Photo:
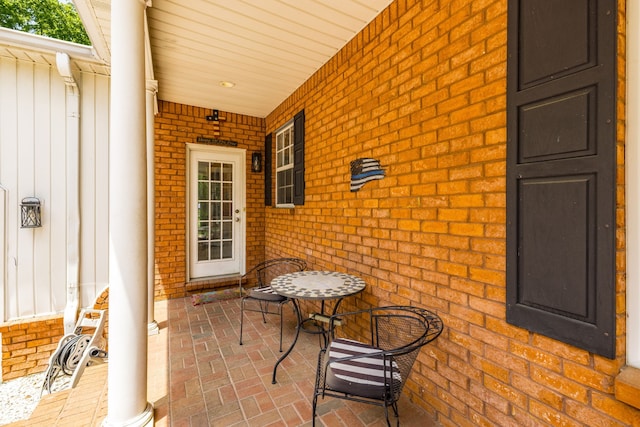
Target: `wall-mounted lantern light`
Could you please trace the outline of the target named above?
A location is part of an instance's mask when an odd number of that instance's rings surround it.
[[[22,199],[20,206],[21,208],[21,228],[34,228],[41,227],[41,203],[39,199],[34,197],[27,197]]]
[[[254,152],[253,154],[252,152],[252,157],[251,168],[252,172],[261,172],[262,162],[262,157],[260,152]]]

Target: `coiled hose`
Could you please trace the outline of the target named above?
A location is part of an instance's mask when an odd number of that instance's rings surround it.
[[[51,358],[48,370],[47,370],[42,388],[41,393],[45,390],[45,388],[50,395],[52,384],[62,371],[63,375],[72,376],[78,364],[82,358],[84,352],[91,339],[91,335],[79,335],[75,334],[64,337],[62,342],[59,345],[56,351]],[[95,356],[102,357],[106,357],[106,351],[104,355],[100,354]]]

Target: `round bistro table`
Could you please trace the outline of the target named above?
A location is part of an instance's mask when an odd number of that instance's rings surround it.
[[[279,358],[274,367],[272,383],[276,384],[276,375],[278,366],[292,351],[297,341],[301,328],[304,332],[304,322],[326,319],[325,311],[325,302],[329,300],[337,300],[330,315],[335,315],[342,299],[348,296],[354,295],[364,290],[366,284],[362,279],[356,276],[344,273],[332,271],[319,271],[311,270],[291,273],[274,278],[270,285],[274,292],[291,299],[296,313],[297,323],[294,340],[288,350]],[[321,300],[321,312],[303,320],[297,300]],[[327,331],[323,328],[312,333],[320,333],[324,335]]]

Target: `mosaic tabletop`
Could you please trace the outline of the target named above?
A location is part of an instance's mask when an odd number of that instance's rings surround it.
[[[290,298],[305,299],[329,299],[340,298],[358,293],[364,289],[366,284],[361,278],[351,275],[343,273],[331,271],[301,271],[276,277],[271,283],[271,287],[276,293]]]

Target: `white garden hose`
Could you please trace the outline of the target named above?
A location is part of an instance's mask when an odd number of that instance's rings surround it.
[[[50,362],[49,367],[46,373],[41,393],[46,389],[49,394],[51,393],[51,386],[61,372],[65,375],[70,376],[72,375],[82,357],[83,353],[91,339],[91,335],[78,335],[74,334],[65,336],[55,352],[52,356]]]

